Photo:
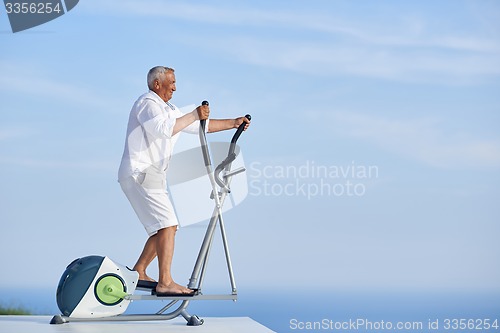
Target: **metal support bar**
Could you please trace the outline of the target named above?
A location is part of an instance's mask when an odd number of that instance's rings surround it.
[[[199,275],[198,283],[196,289],[201,292],[203,285],[204,278],[209,259],[212,246],[213,242],[216,225],[213,229],[213,231],[210,235],[209,243],[202,265]]]
[[[196,262],[187,288],[194,289],[199,289],[198,280],[200,276],[203,267],[203,271],[205,268],[203,264],[206,260],[211,243],[212,239],[215,229],[217,220],[217,216],[215,213],[216,208],[212,217],[207,228]]]
[[[221,233],[222,240],[225,254],[229,277],[233,294],[236,294],[237,292],[234,275],[233,271],[232,266],[229,250],[224,223],[221,214],[219,217],[219,222]]]
[[[225,173],[224,178],[231,177],[238,174],[246,171],[247,170],[243,167],[241,167],[239,168],[234,170],[230,172]]]
[[[171,307],[176,304],[179,300],[173,300],[164,307],[158,311],[157,312],[156,314],[158,315],[162,314]]]
[[[142,295],[132,295],[126,298],[132,300],[173,300],[177,301],[182,300],[182,301],[203,300],[236,300],[238,295],[226,294],[215,294],[209,295],[199,294],[192,296],[160,296],[144,294]]]
[[[79,318],[69,317],[61,315],[57,315],[52,318],[51,324],[61,324],[71,322],[81,322],[104,321],[148,321],[165,320],[169,320],[177,317],[183,313],[187,313],[185,311],[190,301],[191,300],[183,300],[182,304],[174,311],[170,313],[166,314],[158,314],[150,315],[146,314],[124,315],[120,315],[108,317],[92,318]],[[127,296],[128,297],[135,297],[135,295]]]

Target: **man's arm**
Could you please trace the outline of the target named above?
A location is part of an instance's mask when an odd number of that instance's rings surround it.
[[[208,105],[202,105],[204,106],[199,106],[191,112],[186,114],[181,117],[177,118],[174,126],[172,136],[176,134],[194,122],[194,121],[199,120],[207,119],[209,115],[209,109]],[[210,119],[209,126],[212,121]]]
[[[185,128],[191,124],[195,121],[199,119],[198,115],[196,110],[193,111],[184,115],[183,116],[176,119],[172,134],[172,136],[183,130]]]
[[[232,119],[210,119],[210,120],[208,128],[208,132],[211,133],[220,131],[227,130],[234,128],[238,128],[242,123],[246,123],[244,130],[245,129],[246,130],[250,124],[250,121],[245,117],[238,117],[240,118]]]

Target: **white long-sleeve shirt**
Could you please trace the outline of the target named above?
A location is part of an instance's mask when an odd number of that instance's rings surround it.
[[[138,98],[131,110],[128,123],[125,146],[118,174],[118,181],[131,176],[135,178],[146,169],[151,167],[157,173],[166,173],[173,149],[180,133],[172,135],[174,126],[177,118],[182,117],[183,113],[173,104],[164,102],[155,92],[149,91]],[[199,132],[200,121],[196,121],[181,131],[195,134]],[[205,128],[208,130],[208,120]]]

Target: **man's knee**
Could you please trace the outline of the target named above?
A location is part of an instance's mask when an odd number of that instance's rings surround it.
[[[177,226],[169,226],[171,227],[166,227],[161,229],[156,232],[158,233],[171,234],[175,234],[177,230]]]

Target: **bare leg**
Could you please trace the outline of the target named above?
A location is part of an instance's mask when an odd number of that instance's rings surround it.
[[[180,293],[189,294],[193,292],[191,289],[181,286],[174,282],[171,273],[171,267],[174,250],[175,233],[177,229],[176,225],[168,228],[160,229],[156,235],[156,252],[158,256],[159,272],[159,281],[155,291],[162,293],[168,292],[171,293]]]
[[[146,270],[149,265],[154,259],[157,255],[157,246],[156,242],[157,236],[156,234],[150,237],[149,237],[139,258],[133,269],[139,273],[139,279],[149,281],[155,281],[147,275]]]

